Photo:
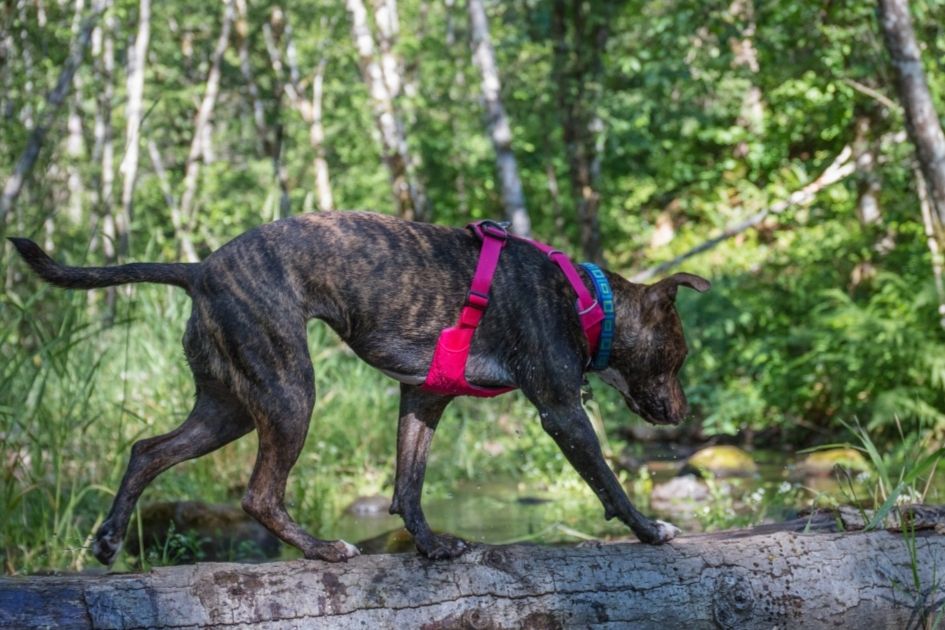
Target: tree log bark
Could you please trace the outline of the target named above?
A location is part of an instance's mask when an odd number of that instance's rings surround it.
[[[914,516],[912,534],[883,531],[837,533],[831,529],[839,522],[856,527],[856,513],[820,514],[783,524],[738,531],[683,537],[659,548],[636,543],[586,543],[575,546],[477,546],[457,561],[433,562],[412,554],[358,557],[342,565],[300,560],[259,565],[213,563],[154,569],[150,573],[0,579],[0,626],[23,628],[48,627],[68,628],[197,627],[261,624],[268,628],[322,627],[527,628],[601,627],[666,628],[770,628],[775,627],[918,628],[942,613],[945,585],[935,568],[945,566],[945,537],[940,533],[942,508],[916,508],[927,511]]]

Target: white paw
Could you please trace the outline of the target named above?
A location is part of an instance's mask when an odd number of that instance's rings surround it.
[[[659,535],[660,542],[667,542],[673,539],[682,532],[680,529],[672,524],[659,520],[655,521]]]
[[[92,545],[92,553],[101,563],[107,566],[111,566],[116,559],[123,545],[123,541],[116,536],[112,535],[105,535],[107,536],[95,539]]]
[[[343,540],[338,541],[344,546],[346,558],[350,559],[360,555],[359,549],[355,546]]]

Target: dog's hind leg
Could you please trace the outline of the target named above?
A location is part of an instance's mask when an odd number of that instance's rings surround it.
[[[148,484],[162,472],[180,462],[207,454],[248,433],[253,427],[252,419],[242,405],[221,385],[215,382],[198,383],[197,400],[187,419],[180,427],[166,434],[138,441],[132,446],[129,464],[108,515],[96,533],[92,552],[98,560],[107,565],[113,562],[122,544],[131,514],[138,499]]]
[[[402,515],[406,527],[413,537],[418,550],[424,555],[432,559],[444,559],[457,557],[467,550],[468,546],[463,540],[451,536],[433,534],[421,509],[421,497],[427,457],[432,438],[443,411],[452,398],[427,392],[417,386],[401,384],[400,413],[398,426],[395,492],[390,512]]]
[[[259,382],[246,394],[252,405],[259,441],[259,448],[255,465],[242,505],[245,510],[281,540],[301,550],[306,558],[335,562],[344,561],[359,554],[357,548],[343,540],[327,541],[314,538],[289,516],[284,503],[287,479],[302,450],[309,425],[314,402],[314,378],[303,333],[301,347],[296,339],[269,339],[282,353],[283,368],[269,375],[267,382]]]

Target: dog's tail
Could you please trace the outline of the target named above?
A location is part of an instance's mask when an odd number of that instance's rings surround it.
[[[61,265],[48,256],[35,242],[24,238],[10,237],[9,239],[22,257],[36,273],[46,281],[59,287],[75,289],[90,289],[132,283],[144,282],[170,284],[189,290],[191,273],[199,264],[175,263],[134,263],[105,267],[72,267]]]

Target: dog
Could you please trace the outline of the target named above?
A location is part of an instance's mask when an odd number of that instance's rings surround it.
[[[420,553],[435,560],[458,557],[469,547],[465,540],[431,531],[420,504],[428,450],[439,419],[453,397],[423,388],[440,331],[454,323],[474,275],[481,243],[469,230],[410,222],[384,215],[361,212],[323,212],[287,218],[249,230],[198,263],[142,263],[82,268],[59,265],[28,239],[10,239],[28,265],[47,282],[63,288],[88,289],[140,282],[163,283],[182,287],[192,299],[192,310],[182,342],[196,383],[196,402],[185,422],[170,433],[137,441],[109,514],[94,536],[93,553],[102,564],[111,565],[120,549],[134,507],[143,490],[157,475],[178,463],[207,454],[256,429],[259,453],[241,506],[280,539],[301,550],[306,558],[338,562],[359,554],[348,542],[317,540],[292,519],[283,504],[287,478],[302,449],[315,401],[314,374],[306,340],[306,322],[315,317],[329,324],[361,359],[400,382],[395,489],[390,512],[400,514]],[[607,519],[620,518],[642,542],[661,545],[680,531],[670,524],[645,518],[632,504],[602,455],[597,437],[582,406],[581,390],[589,364],[589,345],[580,325],[572,286],[548,256],[524,239],[507,240],[491,285],[491,301],[472,340],[465,374],[470,384],[482,388],[517,387],[538,410],[542,426],[601,501]],[[630,410],[654,424],[679,424],[688,414],[688,403],[677,377],[688,351],[674,301],[679,285],[706,292],[708,280],[681,272],[646,287],[605,271],[613,293],[614,335],[609,366],[598,375],[621,394]]]

